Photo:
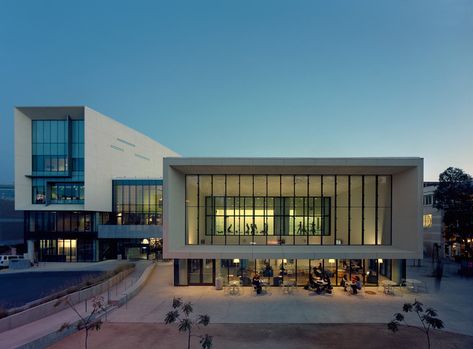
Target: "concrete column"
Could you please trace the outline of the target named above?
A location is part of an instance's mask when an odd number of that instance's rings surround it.
[[[35,256],[34,244],[34,240],[27,240],[27,258],[32,262],[34,262]]]
[[[392,262],[392,280],[397,283],[401,283],[401,279],[405,278],[405,269],[406,265],[404,261],[399,259],[393,259]]]

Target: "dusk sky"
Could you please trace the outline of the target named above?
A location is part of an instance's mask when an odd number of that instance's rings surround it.
[[[417,1],[138,1],[3,1],[0,6],[0,183],[13,183],[13,106],[86,105],[143,133],[185,156],[344,157],[417,156],[425,158],[425,180],[436,180],[440,172],[450,166],[459,167],[473,175],[473,0]]]

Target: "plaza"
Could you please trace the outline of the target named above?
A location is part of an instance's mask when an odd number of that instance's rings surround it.
[[[256,296],[252,288],[246,288],[238,296],[227,295],[208,286],[173,287],[172,264],[159,264],[141,292],[125,306],[110,314],[102,330],[91,334],[91,343],[99,347],[112,344],[118,348],[126,348],[131,342],[136,349],[152,346],[160,348],[180,348],[185,341],[185,336],[178,333],[177,328],[163,325],[164,314],[170,310],[172,297],[180,297],[193,303],[195,314],[204,313],[210,315],[211,323],[207,329],[197,331],[214,336],[215,347],[237,348],[243,346],[250,348],[272,347],[277,348],[303,348],[309,345],[315,348],[331,348],[357,346],[372,348],[401,346],[412,347],[425,345],[425,337],[416,329],[403,327],[397,335],[388,331],[386,325],[393,313],[401,311],[402,304],[417,299],[429,307],[434,307],[445,324],[445,330],[432,332],[433,348],[464,348],[473,346],[473,339],[470,335],[473,324],[470,308],[463,306],[469,302],[473,280],[457,277],[455,264],[446,264],[446,274],[441,282],[440,289],[436,290],[434,278],[429,277],[431,266],[426,259],[421,267],[408,266],[408,274],[427,283],[428,292],[414,293],[407,291],[396,292],[394,296],[384,294],[381,289],[375,289],[375,293],[347,297],[342,288],[336,288],[333,295],[315,295],[301,288],[287,296],[279,287],[272,287],[267,295]],[[79,348],[83,333],[77,333],[55,344],[52,348]],[[412,316],[408,321],[413,325],[417,325],[417,319]]]

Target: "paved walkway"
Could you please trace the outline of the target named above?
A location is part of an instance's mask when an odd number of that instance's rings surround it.
[[[426,337],[416,328],[402,328],[399,333],[393,334],[387,329],[385,324],[339,324],[335,325],[319,324],[211,324],[207,327],[192,332],[196,334],[202,334],[207,333],[213,337],[214,348],[237,349],[289,349],[313,349],[318,348],[329,349],[350,349],[361,348],[365,349],[394,348],[427,348]],[[186,348],[186,335],[178,332],[176,326],[167,326],[163,324],[141,323],[106,323],[100,331],[91,333],[89,339],[89,348],[140,349],[158,348],[169,349],[179,349]],[[446,332],[434,331],[431,333],[432,349],[446,349],[473,348],[473,337]],[[53,345],[50,349],[82,349],[85,335],[82,331],[72,335]],[[192,348],[201,348],[198,336],[191,337]]]
[[[170,310],[173,296],[180,297],[195,304],[195,313],[209,314],[212,323],[350,323],[379,323],[386,324],[395,312],[400,312],[404,303],[417,299],[427,306],[437,309],[441,319],[445,322],[446,330],[469,335],[473,334],[473,321],[471,299],[473,287],[473,279],[462,279],[455,274],[457,265],[446,265],[445,276],[441,283],[440,290],[436,291],[434,278],[430,277],[431,267],[427,263],[422,267],[408,267],[408,277],[419,279],[427,283],[429,292],[414,294],[405,292],[392,296],[386,295],[376,288],[365,288],[376,292],[376,295],[365,294],[354,296],[346,296],[342,288],[336,288],[333,295],[316,295],[300,288],[292,295],[283,294],[280,289],[274,287],[268,295],[256,296],[251,288],[243,288],[243,292],[238,296],[224,295],[224,291],[218,291],[209,286],[177,287],[172,286],[172,264],[158,264],[147,283],[137,296],[129,302],[127,308],[119,308],[108,317],[110,322],[162,323],[166,312]],[[409,317],[411,324],[417,324],[417,319]]]
[[[11,330],[0,333],[0,348],[15,348],[28,343],[50,333],[57,331],[63,323],[71,323],[78,320],[77,316],[72,309],[69,308],[47,317],[25,325]],[[100,295],[107,301],[109,294],[112,301],[117,299],[123,295],[126,291],[141,275],[146,268],[152,262],[146,261],[140,261],[136,263],[135,270],[126,278],[120,283],[115,286],[111,287],[110,292],[106,292]],[[83,315],[87,314],[85,311],[85,303],[76,304],[78,311]],[[89,301],[88,308],[89,312],[93,309]]]

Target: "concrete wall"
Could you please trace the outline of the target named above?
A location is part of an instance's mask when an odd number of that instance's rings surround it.
[[[62,299],[65,297],[61,297],[56,299],[28,308],[23,311],[13,314],[4,318],[0,319],[0,333],[49,316],[70,307],[64,302],[56,306],[58,299]],[[132,267],[116,275],[102,283],[67,295],[69,297],[70,303],[74,305],[85,300],[87,300],[104,292],[109,288],[120,282],[134,271]]]
[[[395,158],[365,159],[361,158],[347,159],[264,159],[253,158],[249,159],[217,158],[165,158],[164,163],[164,258],[209,258],[224,259],[241,258],[245,259],[266,258],[297,258],[302,259],[325,258],[371,258],[406,259],[422,257],[422,240],[421,236],[422,210],[423,159],[419,158]],[[393,175],[392,216],[392,246],[381,246],[311,245],[307,246],[281,245],[268,246],[264,245],[186,245],[185,236],[185,174],[319,174],[386,175]]]
[[[104,211],[108,212],[112,210],[112,179],[120,177],[135,178],[161,178],[163,174],[162,159],[166,156],[179,156],[174,152],[146,136],[117,122],[112,119],[86,107],[85,114],[85,209],[93,211]]]

